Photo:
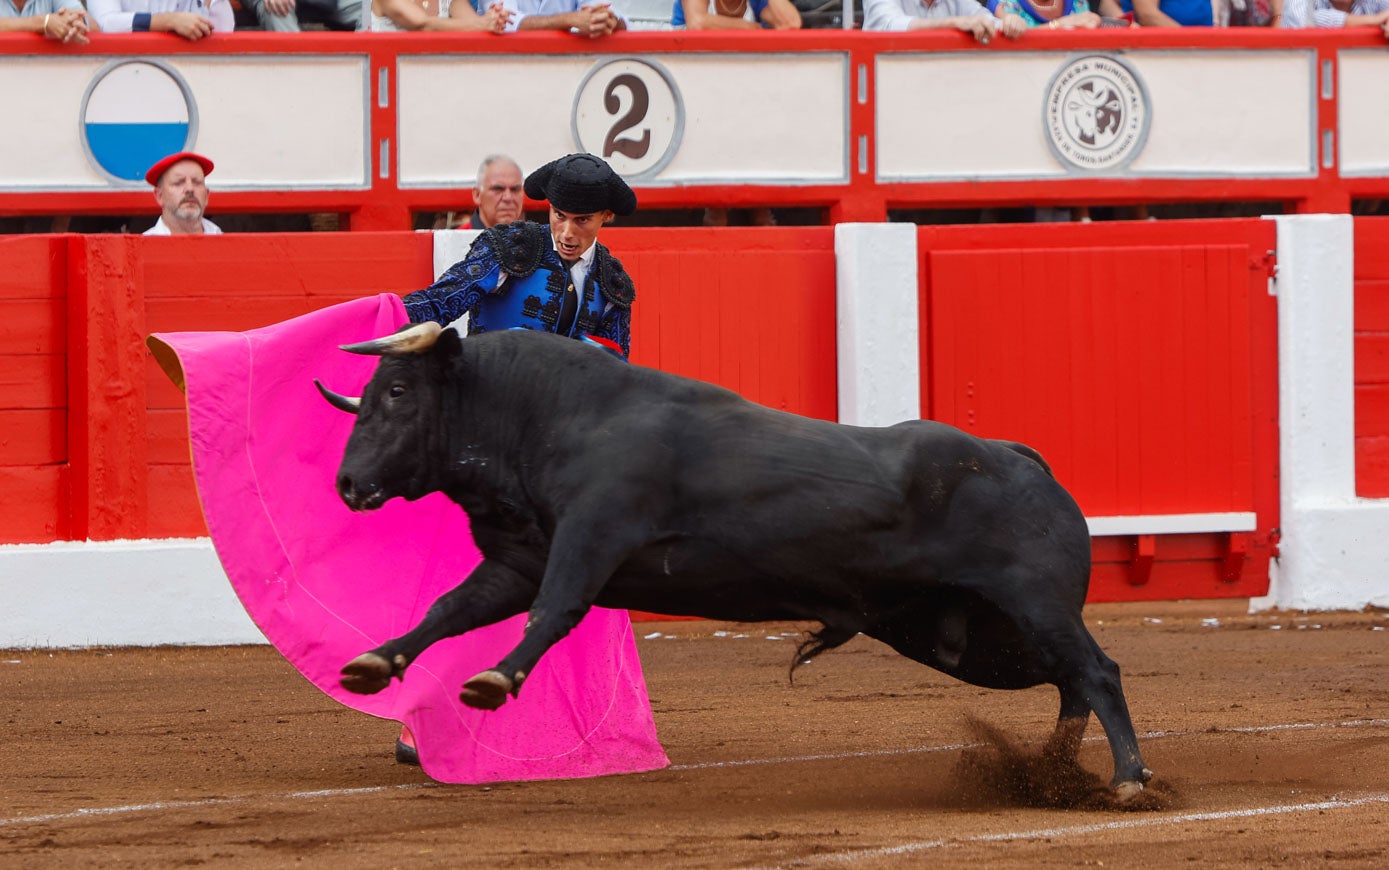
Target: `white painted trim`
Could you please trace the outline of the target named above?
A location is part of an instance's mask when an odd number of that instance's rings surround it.
[[[1095,537],[1106,536],[1152,534],[1179,534],[1233,532],[1251,532],[1257,530],[1257,515],[1253,512],[1226,512],[1222,513],[1205,513],[1087,517],[1090,534]]]
[[[449,268],[465,258],[473,242],[482,232],[478,229],[433,231],[433,266],[436,280]]]
[[[1274,286],[1278,301],[1280,428],[1280,503],[1282,538],[1279,558],[1270,565],[1270,594],[1250,601],[1252,611],[1274,608],[1313,610],[1360,609],[1368,605],[1389,606],[1389,500],[1359,499],[1355,493],[1353,346],[1354,337],[1353,218],[1348,215],[1277,216],[1278,273]]]
[[[860,426],[887,426],[906,420],[920,420],[919,298],[916,224],[903,223],[843,224],[835,226],[838,413],[840,422]]]
[[[6,602],[0,609],[0,648],[259,644],[267,641],[241,607],[208,539],[83,542],[0,546],[0,597]]]

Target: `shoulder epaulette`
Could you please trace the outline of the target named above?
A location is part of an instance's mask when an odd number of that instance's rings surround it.
[[[596,243],[594,266],[600,290],[607,301],[616,307],[622,309],[630,309],[635,299],[635,285],[618,259],[612,256],[606,247]]]
[[[547,228],[541,224],[525,221],[517,221],[509,224],[499,225],[486,229],[479,241],[485,239],[503,270],[511,276],[521,278],[529,276],[536,271],[545,252]]]

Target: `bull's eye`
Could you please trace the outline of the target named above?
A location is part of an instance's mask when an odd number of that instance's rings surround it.
[[[404,386],[400,384],[394,384],[389,388],[388,393],[389,397],[394,398],[399,398],[405,394],[406,390]]]

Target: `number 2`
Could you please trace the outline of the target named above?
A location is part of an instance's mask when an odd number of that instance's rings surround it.
[[[645,119],[649,106],[649,92],[641,78],[628,72],[615,77],[606,87],[604,93],[604,105],[609,115],[616,115],[620,108],[620,101],[616,94],[617,88],[626,87],[632,95],[633,103],[629,110],[612,126],[604,140],[602,157],[607,158],[618,152],[632,159],[640,159],[646,155],[650,147],[651,131],[646,128],[639,139],[618,138],[619,134],[634,128]]]

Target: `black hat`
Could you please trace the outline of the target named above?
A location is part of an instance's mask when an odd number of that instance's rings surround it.
[[[542,166],[527,177],[524,185],[526,195],[532,199],[547,200],[558,209],[576,214],[589,214],[609,209],[619,216],[627,216],[635,211],[637,204],[636,195],[626,183],[605,161],[591,154],[581,153],[567,155]]]

